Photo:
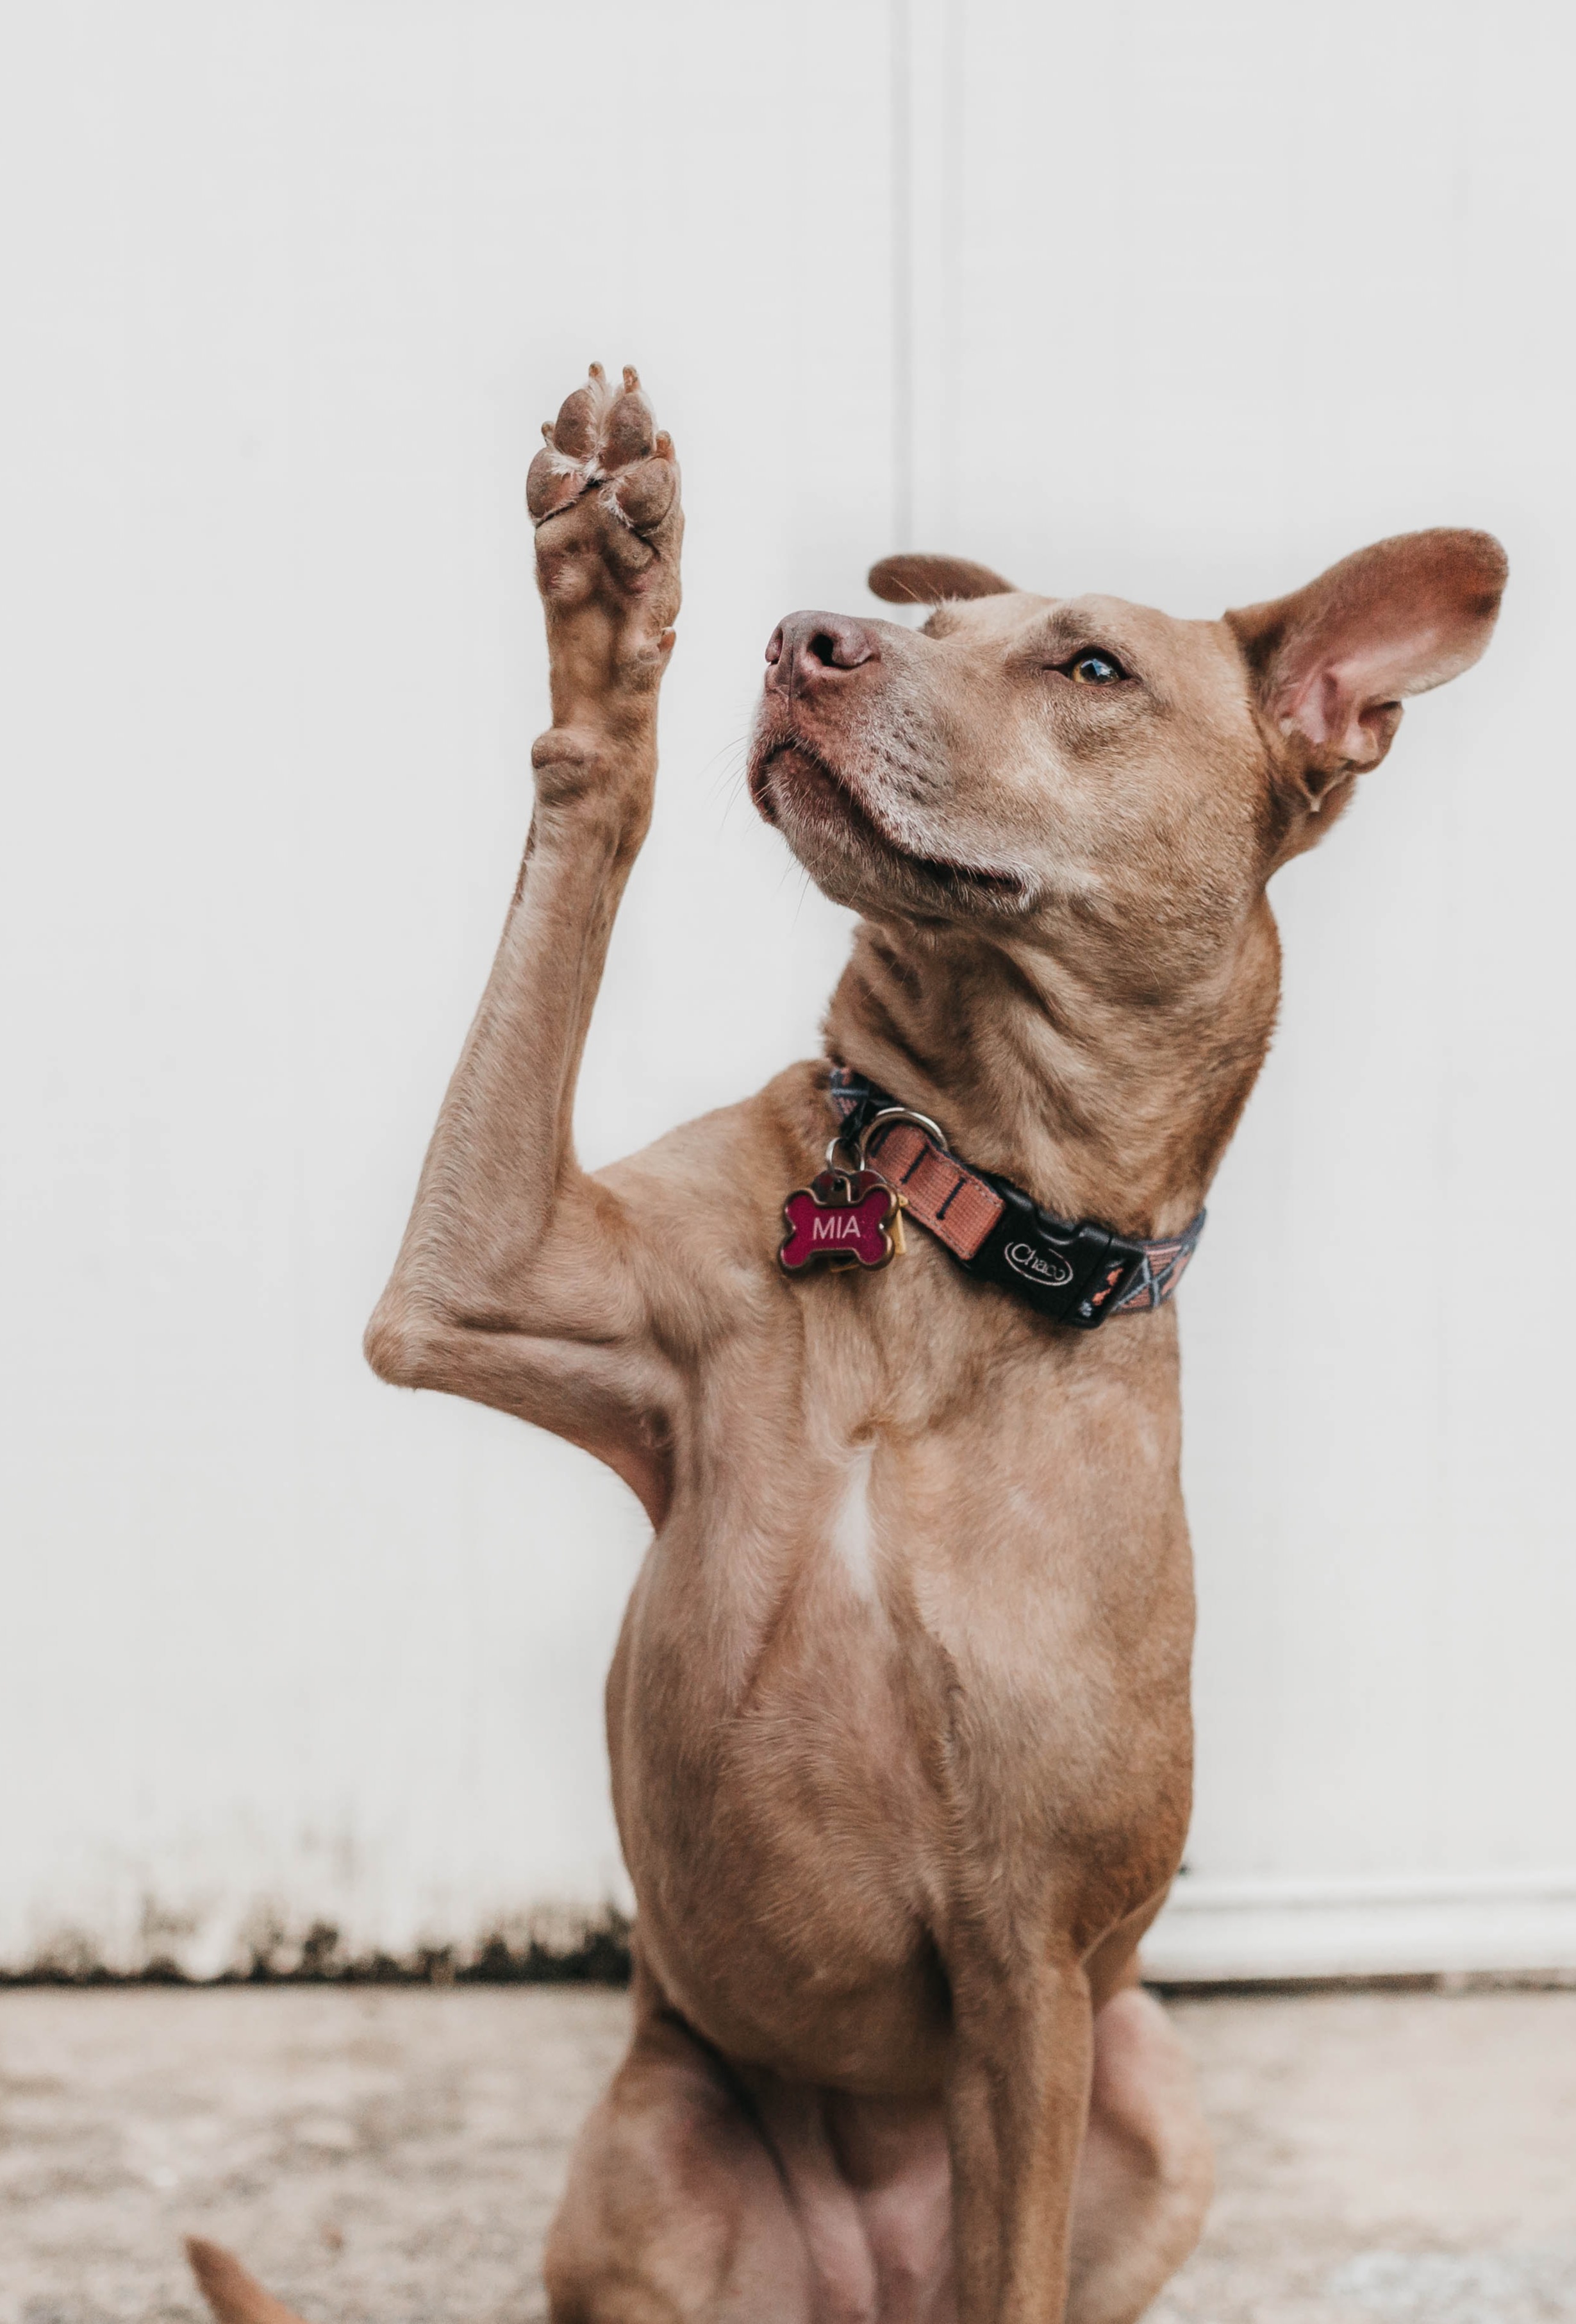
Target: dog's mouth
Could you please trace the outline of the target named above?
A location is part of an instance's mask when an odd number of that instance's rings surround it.
[[[884,825],[874,809],[838,769],[800,738],[771,743],[751,761],[749,790],[759,813],[796,844],[812,848],[821,840],[846,853],[851,841],[856,852],[881,865],[895,866],[958,899],[968,899],[1020,908],[1028,899],[1022,875],[921,854],[904,845]]]

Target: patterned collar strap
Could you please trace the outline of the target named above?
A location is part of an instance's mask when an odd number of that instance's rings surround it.
[[[863,1139],[867,1160],[902,1194],[908,1215],[933,1233],[968,1273],[1009,1290],[1050,1319],[1085,1330],[1095,1328],[1116,1314],[1159,1307],[1174,1293],[1203,1232],[1206,1213],[1203,1209],[1179,1236],[1147,1240],[1127,1238],[1093,1221],[1066,1222],[1042,1209],[1013,1182],[961,1162],[916,1116],[847,1067],[833,1067],[829,1095],[847,1141]]]

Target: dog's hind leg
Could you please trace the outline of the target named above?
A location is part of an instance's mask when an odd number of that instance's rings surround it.
[[[1097,2015],[1090,2116],[1074,2195],[1067,2324],[1133,2324],[1198,2242],[1212,2190],[1211,2150],[1186,2053],[1158,2003],[1138,1987],[1136,1969],[1129,1982],[1110,1998]]]
[[[787,2188],[748,2104],[719,2061],[678,2019],[663,2010],[638,1976],[636,2031],[630,2052],[576,2143],[566,2193],[548,2237],[543,2267],[552,2324],[812,2324],[813,2302],[807,2245]]]

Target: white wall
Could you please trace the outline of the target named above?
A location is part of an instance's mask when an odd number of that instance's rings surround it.
[[[1559,1283],[1571,1196],[1566,890],[1573,813],[1562,688],[1571,623],[1571,196],[1554,12],[1440,5],[1050,9],[1015,0],[825,0],[786,13],[705,0],[575,12],[421,0],[117,7],[83,0],[14,25],[0,130],[7,263],[4,514],[5,853],[6,1618],[0,1629],[0,1957],[21,1961],[70,1931],[115,1960],[166,1950],[213,1969],[263,1920],[337,1922],[353,1948],[473,1937],[501,1916],[620,1892],[600,1745],[600,1676],[643,1535],[623,1490],[582,1458],[494,1416],[379,1388],[357,1350],[513,878],[544,699],[521,485],[537,426],[589,355],[639,360],[684,456],[690,525],[681,645],[665,702],[663,798],[622,923],[585,1076],[582,1146],[598,1160],[746,1087],[808,1044],[844,935],[739,796],[741,746],[767,632],[791,604],[862,605],[864,566],[905,538],[982,557],[1044,588],[1104,586],[1201,613],[1290,586],[1368,538],[1438,521],[1498,530],[1515,575],[1499,641],[1480,672],[1420,706],[1349,822],[1280,883],[1288,992],[1278,1048],[1221,1183],[1185,1300],[1189,1486],[1201,1564],[1200,1798],[1188,1893],[1155,1949],[1169,1970],[1576,1960],[1575,1528],[1563,1482],[1573,1371]]]

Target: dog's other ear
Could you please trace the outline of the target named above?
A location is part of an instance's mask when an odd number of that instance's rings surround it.
[[[1385,540],[1342,560],[1304,588],[1282,599],[1228,613],[1225,619],[1244,651],[1265,721],[1288,744],[1287,773],[1304,807],[1313,811],[1343,803],[1357,773],[1382,761],[1401,719],[1402,697],[1435,687],[1473,665],[1489,641],[1508,570],[1504,551],[1493,536],[1474,530],[1439,529]]]
[[[936,604],[946,599],[971,599],[1013,592],[1014,586],[982,565],[959,558],[904,553],[884,558],[870,569],[867,585],[874,595],[884,601],[898,604]]]

